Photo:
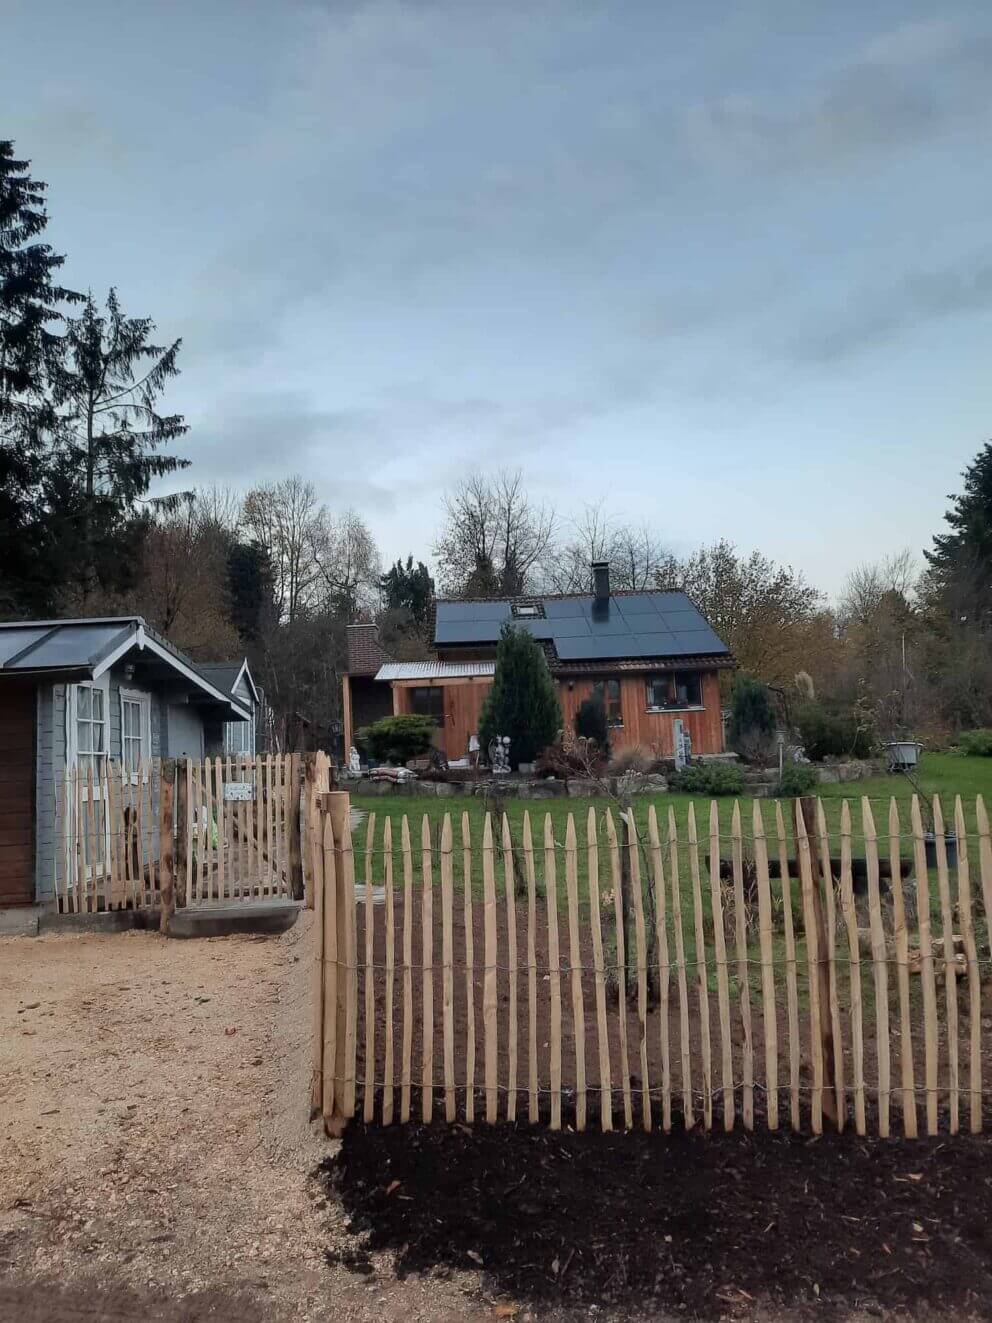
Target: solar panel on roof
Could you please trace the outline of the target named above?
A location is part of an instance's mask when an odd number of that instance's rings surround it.
[[[543,604],[546,616],[553,619],[582,617],[586,612],[587,602],[580,598],[557,599],[545,599]]]
[[[588,637],[591,632],[589,621],[581,617],[567,617],[549,622],[552,626],[554,638]]]
[[[670,653],[672,649],[674,637],[670,632],[663,631],[637,633],[631,636],[629,643],[629,655],[633,657],[641,657],[664,656]]]
[[[509,603],[505,601],[494,601],[473,603],[474,617],[477,621],[492,620],[502,620],[510,616],[511,612]]]
[[[614,600],[619,608],[625,616],[649,614],[654,615],[658,614],[658,607],[655,599],[645,594],[632,594]]]
[[[554,637],[552,622],[542,618],[532,619],[523,618],[514,620],[514,624],[527,630],[536,640],[548,640]]]
[[[664,613],[663,618],[666,626],[674,631],[699,629],[705,625],[704,618],[695,610],[678,610]]]
[[[603,615],[591,596],[543,599],[545,619],[517,615],[514,621],[540,640],[552,639],[561,660],[607,660],[627,657],[676,656],[709,653],[725,654],[727,650],[684,594],[644,592],[610,598],[608,614]],[[438,603],[436,641],[441,645],[496,643],[504,622],[514,617],[508,600],[468,603]]]
[[[610,635],[630,635],[630,624],[616,612],[610,612],[610,614],[602,617],[591,615],[588,623],[591,631],[595,636]]]
[[[688,655],[725,652],[725,648],[713,631],[708,629],[682,632],[675,637],[675,641],[671,649],[672,655]]]
[[[438,602],[437,607],[437,618],[449,620],[475,620],[476,603],[468,602]]]
[[[448,621],[438,620],[435,632],[435,639],[438,644],[472,643],[496,641],[499,636],[499,621]]]

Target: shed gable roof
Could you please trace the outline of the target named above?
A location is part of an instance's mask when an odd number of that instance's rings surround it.
[[[0,623],[0,680],[7,675],[40,675],[70,679],[96,679],[133,649],[150,652],[204,698],[228,708],[235,719],[247,719],[250,715],[231,695],[202,673],[193,662],[164,638],[148,627],[141,616]]]

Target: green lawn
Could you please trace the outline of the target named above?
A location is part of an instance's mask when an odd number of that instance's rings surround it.
[[[352,792],[353,806],[375,815],[376,850],[374,876],[380,881],[382,828],[387,816],[392,822],[394,845],[398,845],[402,818],[407,817],[415,855],[420,849],[422,822],[426,815],[436,848],[445,816],[450,814],[457,853],[463,816],[467,814],[473,846],[473,889],[481,893],[482,874],[481,847],[486,803],[480,796],[444,798],[401,795],[375,796]],[[842,803],[849,802],[852,824],[852,846],[855,854],[864,855],[862,799],[868,796],[883,857],[888,851],[888,819],[890,799],[895,797],[900,815],[903,857],[912,858],[910,807],[913,790],[905,778],[897,775],[877,777],[854,783],[824,785],[820,788],[833,856],[839,854]],[[954,796],[961,794],[968,833],[976,832],[975,803],[977,794],[984,794],[992,810],[992,760],[945,754],[925,754],[917,780],[926,796],[940,795],[948,830],[953,826]],[[585,892],[584,844],[589,807],[596,809],[600,843],[605,844],[605,813],[617,807],[604,797],[543,800],[508,799],[507,812],[515,845],[522,843],[524,815],[529,815],[535,852],[539,855],[543,845],[546,818],[550,816],[555,840],[563,847],[569,815],[573,815],[580,848],[580,891]],[[687,862],[689,806],[694,806],[702,855],[709,850],[710,798],[679,794],[634,797],[633,808],[640,837],[647,842],[649,808],[654,805],[662,840],[667,842],[669,812],[674,810],[680,857]],[[722,855],[730,857],[734,799],[717,799]],[[753,798],[739,800],[745,854],[753,855]],[[777,850],[774,801],[759,800],[772,856]],[[788,853],[794,855],[793,804],[783,801]],[[356,856],[363,855],[368,822],[356,831]],[[365,876],[361,859],[355,858],[361,876]],[[924,826],[929,827],[929,813],[924,809]]]
[[[366,878],[366,844],[371,815],[375,814],[371,875],[376,884],[383,878],[382,832],[386,818],[391,819],[397,884],[402,876],[398,854],[402,820],[407,817],[411,837],[415,886],[420,884],[422,822],[426,815],[435,852],[434,885],[439,883],[437,854],[444,818],[450,814],[453,829],[456,891],[462,888],[461,829],[466,814],[472,842],[471,885],[477,899],[482,895],[482,844],[485,804],[481,797],[375,796],[352,792],[352,804],[370,815],[354,833],[356,881]],[[606,797],[507,801],[507,813],[515,846],[522,844],[524,815],[530,815],[538,895],[544,897],[543,844],[546,818],[550,818],[557,849],[557,885],[562,919],[565,923],[565,871],[562,855],[569,815],[573,816],[577,833],[579,898],[583,922],[588,912],[586,825],[589,807],[596,809],[600,848],[599,869],[602,891],[610,890],[610,860],[606,848],[605,814],[617,808]],[[694,805],[698,828],[707,962],[713,957],[708,871],[710,799],[675,794],[634,797],[634,810],[639,838],[647,846],[649,808],[654,805],[663,847],[663,858],[670,889],[669,812],[674,810],[686,963],[690,977],[695,977],[694,901],[687,826],[690,805]],[[911,861],[910,806],[913,789],[902,776],[882,776],[858,782],[820,787],[833,857],[840,854],[840,819],[845,799],[851,808],[853,856],[865,856],[861,798],[867,796],[874,814],[882,858],[888,855],[888,812],[892,796],[899,807],[903,858]],[[947,824],[952,827],[955,795],[961,794],[969,837],[976,831],[975,800],[982,793],[992,808],[992,760],[944,754],[925,754],[917,781],[926,796],[940,795]],[[983,953],[988,941],[980,893],[977,842],[969,841],[977,937]],[[772,878],[774,961],[784,961],[781,882]],[[731,858],[733,799],[720,799],[718,803],[721,856]],[[756,996],[760,994],[757,923],[751,914],[748,926],[749,981]],[[801,970],[806,957],[802,926],[802,902],[794,871],[789,883]],[[753,857],[753,798],[740,800],[744,857]],[[760,800],[772,860],[778,857],[774,801]],[[936,870],[929,875],[934,936],[941,935],[940,900]],[[915,924],[914,882],[909,861],[903,873],[910,924]],[[795,857],[792,802],[783,802],[788,857]],[[862,959],[866,1017],[873,1002],[870,959]],[[838,970],[846,969],[847,943],[839,922],[837,948]],[[614,942],[608,909],[604,907],[607,946]],[[648,884],[649,853],[641,851],[643,881]],[[503,892],[503,868],[496,858],[497,895]],[[958,892],[954,869],[949,876],[952,904]],[[800,1001],[806,1007],[806,981],[800,976]],[[708,970],[708,982],[715,987],[713,970]],[[858,924],[867,925],[867,916],[861,913]],[[914,983],[914,1006],[920,995]]]

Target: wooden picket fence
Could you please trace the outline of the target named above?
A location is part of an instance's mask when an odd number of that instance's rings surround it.
[[[954,803],[957,867],[949,866],[940,801],[932,805],[936,860],[930,868],[921,803],[913,797],[906,833],[895,800],[889,806],[881,852],[871,801],[862,799],[857,837],[847,801],[831,833],[822,801],[755,804],[748,834],[735,804],[728,835],[713,802],[704,834],[691,805],[683,829],[671,809],[662,825],[653,805],[640,832],[633,812],[589,811],[583,834],[570,814],[560,840],[548,814],[536,845],[529,814],[517,834],[485,815],[481,841],[472,839],[469,815],[417,828],[369,813],[358,848],[353,844],[348,794],[330,792],[310,820],[316,891],[312,1107],[332,1134],[357,1113],[370,1122],[486,1119],[602,1128],[743,1127],[844,1130],[936,1134],[983,1126],[983,1066],[992,1038],[982,1027],[982,980],[992,966],[992,844],[985,804],[978,798],[970,831],[960,797]]]
[[[314,796],[328,786],[329,761],[324,753],[306,759],[305,770],[300,755],[229,756],[194,760],[149,759],[132,769],[105,758],[98,765],[68,768],[56,783],[56,828],[55,891],[61,911],[74,913],[149,908],[162,904],[194,905],[292,896],[302,878],[301,842],[310,834],[300,823],[301,801],[304,814],[314,812]]]

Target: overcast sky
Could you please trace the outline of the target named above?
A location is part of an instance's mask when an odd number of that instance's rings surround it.
[[[598,498],[680,550],[723,536],[792,564],[832,592],[855,563],[930,540],[963,467],[992,433],[992,142],[992,5],[901,1],[560,0],[377,0],[315,4],[268,0],[0,0],[0,129],[49,184],[50,240],[67,255],[66,283],[100,292],[114,283],[129,314],[153,316],[163,338],[183,336],[182,375],[168,402],[188,415],[192,482],[246,485],[302,471],[333,507],[353,506],[368,520],[386,556],[428,555],[444,487],[468,467],[522,466],[535,495],[567,514]]]

